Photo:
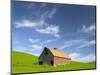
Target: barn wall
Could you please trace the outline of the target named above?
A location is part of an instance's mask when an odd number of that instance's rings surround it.
[[[59,65],[70,64],[70,61],[72,61],[66,58],[56,57],[55,57],[54,58],[54,65]]]
[[[44,50],[39,59],[39,61],[42,61],[44,63],[42,64],[47,64],[51,65],[51,62],[54,58],[50,51],[48,50],[47,49],[48,54],[44,53],[47,51],[45,50]]]

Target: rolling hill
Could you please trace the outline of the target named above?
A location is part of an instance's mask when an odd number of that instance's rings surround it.
[[[67,65],[62,65],[55,67],[47,65],[40,65],[36,62],[38,62],[38,57],[30,54],[19,52],[17,52],[13,51],[12,54],[12,74],[23,73],[30,73],[43,72],[47,72],[60,71],[64,71],[75,70],[79,70],[92,69],[96,69],[96,68],[95,64],[87,63],[83,63],[75,61],[72,61],[71,64]]]
[[[95,65],[96,64],[95,60],[94,62],[89,62],[89,64]]]

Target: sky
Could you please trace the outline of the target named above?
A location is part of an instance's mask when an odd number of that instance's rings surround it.
[[[96,33],[95,35],[96,27],[96,7],[94,6],[75,5],[67,4],[46,3],[40,2],[29,2],[17,1],[13,1],[12,8],[12,50],[14,51],[18,51],[28,53],[39,56],[43,50],[44,47],[53,48],[57,48],[67,54],[72,58],[72,60],[83,62],[90,62],[95,61],[96,39]]]

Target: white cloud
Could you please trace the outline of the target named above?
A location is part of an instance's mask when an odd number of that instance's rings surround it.
[[[51,39],[43,40],[30,38],[28,39],[30,43],[31,42],[33,44],[38,44],[43,46],[44,45],[52,42],[56,40],[57,39]]]
[[[55,25],[50,25],[52,26],[48,26],[44,28],[38,29],[36,31],[44,34],[48,34],[52,35],[56,37],[59,37],[59,33],[58,35],[59,31],[59,27]]]
[[[58,9],[54,8],[49,12],[48,17],[51,18],[56,14],[56,10]]]
[[[40,15],[41,20],[42,19],[46,19],[48,16],[49,11],[45,11],[44,13]]]
[[[80,55],[79,53],[71,53],[70,56],[72,60],[73,58],[73,60],[81,56]]]
[[[41,42],[40,44],[44,45],[45,44],[51,43],[52,42],[56,40],[54,39],[48,39],[46,40]]]
[[[58,26],[54,24],[49,24],[44,20],[47,18],[52,18],[56,13],[57,8],[55,7],[51,8],[53,9],[48,10],[41,14],[39,12],[39,19],[35,20],[31,21],[33,20],[22,19],[24,20],[18,21],[14,23],[16,28],[30,28],[36,31],[37,32],[41,33],[42,34],[46,34],[51,35],[58,38],[59,36],[60,38],[59,31],[60,31],[59,26]],[[43,8],[47,5],[44,3],[43,3],[40,5],[40,10],[43,10],[41,8]],[[29,6],[31,7],[35,4],[30,4]],[[37,13],[38,13],[38,12],[37,11]]]
[[[54,40],[49,39],[45,41],[48,43],[55,41],[56,40]]]
[[[49,18],[49,19],[53,18],[56,13],[57,9],[55,6],[54,8],[53,8],[50,10],[45,11],[43,14],[42,13],[40,17],[43,19]]]
[[[39,41],[39,39],[35,39],[29,38],[29,40],[28,38],[29,42],[34,43],[38,43]]]
[[[76,53],[71,53],[70,56],[73,61],[86,62],[90,62],[95,61],[95,55],[93,54],[89,54],[85,56],[80,55],[82,54]]]
[[[62,49],[74,46],[76,46],[74,47],[78,49],[79,48],[89,47],[95,45],[95,40],[91,40],[89,41],[84,39],[81,39],[77,40],[71,40],[67,41],[60,46],[59,49]]]
[[[16,22],[14,23],[16,28],[22,28],[20,27],[29,28],[38,28],[43,26],[44,22],[44,20],[40,20],[32,21],[24,19],[25,20],[22,20],[18,22]]]
[[[81,44],[85,41],[83,40],[70,40],[68,41],[67,41],[60,46],[59,48],[62,49],[76,45]]]
[[[95,55],[91,54],[89,54],[89,55],[81,57],[82,58],[78,58],[75,60],[82,62],[90,62],[95,61]]]
[[[95,45],[95,40],[89,40],[91,41],[86,41],[78,47],[76,48],[81,48],[88,47],[94,45]]]
[[[94,23],[93,25],[92,25],[88,27],[87,28],[84,24],[83,26],[81,30],[81,31],[85,33],[92,34],[94,35],[95,33],[95,28],[96,30],[95,25]]]
[[[60,46],[59,49],[63,49],[71,46],[73,44],[64,44]]]
[[[19,22],[16,22],[14,23],[16,28],[32,28],[37,32],[44,34],[46,34],[51,35],[55,37],[59,37],[60,35],[59,34],[59,30],[60,32],[59,26],[52,24],[54,25],[51,25],[45,22],[45,20],[39,20],[33,21],[27,20],[23,20]]]
[[[42,50],[43,47],[42,46],[37,44],[34,44],[30,47],[32,47],[32,50]]]

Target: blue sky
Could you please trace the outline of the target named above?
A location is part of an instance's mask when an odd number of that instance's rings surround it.
[[[77,5],[59,4],[51,3],[27,2],[13,1],[12,14],[12,49],[16,51],[24,52],[29,53],[34,55],[38,55],[42,52],[44,47],[54,48],[55,47],[70,55],[72,59],[77,61],[84,62],[90,62],[95,60],[95,34],[96,26],[95,28],[96,22],[96,7],[94,6],[87,6]]]

